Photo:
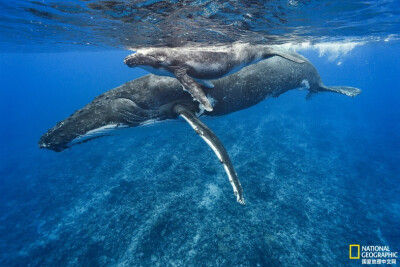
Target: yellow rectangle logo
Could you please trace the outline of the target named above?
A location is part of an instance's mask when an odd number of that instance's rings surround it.
[[[349,258],[352,259],[360,259],[360,245],[355,244],[351,244],[349,247]],[[357,248],[357,256],[353,257],[351,256],[353,255],[352,252],[353,249],[351,248]]]

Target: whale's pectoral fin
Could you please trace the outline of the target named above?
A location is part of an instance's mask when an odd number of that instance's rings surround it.
[[[216,135],[203,123],[190,111],[183,106],[178,104],[174,106],[174,112],[184,118],[190,125],[194,130],[212,149],[217,156],[220,161],[223,165],[233,189],[234,193],[237,197],[237,201],[241,204],[245,204],[243,194],[243,190],[240,183],[231,161],[228,154],[223,145]]]
[[[303,63],[306,61],[302,59],[291,55],[282,51],[272,49],[265,55],[266,59],[268,57],[275,56],[279,56],[281,57],[297,63]]]
[[[173,70],[176,77],[183,86],[185,90],[187,90],[192,96],[192,97],[203,105],[205,110],[210,111],[214,110],[213,109],[213,108],[203,91],[200,84],[195,81],[194,79],[187,75],[187,70],[184,68],[177,68]]]

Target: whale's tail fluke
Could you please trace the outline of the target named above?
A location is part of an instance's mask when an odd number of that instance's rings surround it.
[[[320,90],[323,91],[333,92],[343,94],[347,96],[354,97],[360,94],[361,92],[361,90],[357,88],[353,87],[343,86],[328,86],[322,85],[321,87],[320,85]]]
[[[354,97],[358,95],[362,92],[361,89],[359,89],[354,87],[342,86],[326,86],[322,84],[322,85],[319,86],[316,91],[312,90],[310,90],[310,91],[306,97],[307,100],[311,99],[313,95],[319,92],[332,92],[342,94],[350,97]]]

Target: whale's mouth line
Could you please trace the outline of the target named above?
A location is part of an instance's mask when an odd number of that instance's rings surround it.
[[[73,139],[67,143],[67,146],[70,147],[77,144],[81,144],[101,137],[108,136],[112,136],[113,134],[113,130],[121,129],[130,127],[126,124],[117,123],[119,124],[110,124],[99,127],[89,131]]]

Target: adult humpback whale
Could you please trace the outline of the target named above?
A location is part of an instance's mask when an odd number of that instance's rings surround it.
[[[244,205],[243,191],[236,173],[226,151],[218,137],[204,124],[196,116],[200,110],[198,106],[187,92],[182,91],[180,84],[175,78],[148,75],[126,83],[97,97],[90,103],[53,127],[39,139],[39,147],[53,150],[59,152],[71,146],[102,136],[109,134],[108,130],[124,127],[135,127],[154,120],[158,121],[176,118],[181,115],[190,125],[207,143],[213,150],[223,165],[238,201]],[[289,90],[299,88],[308,89],[310,94],[322,92],[335,92],[350,96],[357,96],[361,92],[358,88],[339,86],[332,87],[324,85],[317,71],[311,63],[303,57],[295,53],[291,53],[292,56],[305,61],[305,64],[298,64],[281,57],[273,57],[249,66],[234,74],[215,81],[214,89],[203,88],[208,97],[213,99],[214,108],[212,112],[204,111],[205,115],[216,116],[234,112],[254,105],[270,96],[277,96]]]
[[[164,76],[176,77],[182,85],[192,96],[196,100],[208,111],[212,111],[212,106],[203,91],[200,84],[212,89],[214,86],[209,80],[217,79],[234,73],[247,66],[273,56],[278,56],[283,57],[297,63],[304,63],[304,60],[266,45],[253,45],[240,43],[236,43],[225,46],[191,47],[168,48],[168,47],[139,49],[133,54],[126,57],[124,61],[129,67],[140,67],[154,74]]]

